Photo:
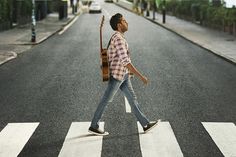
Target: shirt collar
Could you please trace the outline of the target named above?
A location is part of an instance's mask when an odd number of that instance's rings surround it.
[[[124,34],[119,32],[120,31],[115,31],[116,34],[120,34],[123,38],[125,38]]]

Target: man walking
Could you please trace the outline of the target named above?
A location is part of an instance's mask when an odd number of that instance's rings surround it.
[[[128,29],[128,24],[124,18],[120,13],[116,13],[118,14],[113,15],[110,20],[110,24],[115,33],[113,34],[109,43],[108,52],[109,65],[110,73],[110,77],[107,88],[94,114],[91,124],[88,131],[93,134],[100,135],[108,135],[108,132],[99,129],[99,122],[103,113],[105,108],[110,101],[111,103],[113,99],[119,88],[123,92],[132,108],[132,110],[138,120],[142,126],[145,133],[153,128],[157,125],[158,121],[150,122],[146,117],[141,111],[135,94],[131,83],[129,75],[129,71],[137,76],[142,80],[144,84],[148,84],[148,79],[144,76],[132,65],[128,48],[128,44],[125,39],[124,34]]]

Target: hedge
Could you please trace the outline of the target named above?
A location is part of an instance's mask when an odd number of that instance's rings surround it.
[[[9,15],[10,11],[9,2],[12,2],[9,0],[1,0],[0,3],[0,21],[1,23],[7,21],[8,21],[9,17],[10,19],[10,13]]]
[[[220,29],[228,26],[232,26],[235,25],[236,21],[236,8],[225,8],[223,5],[219,6],[214,6],[207,0],[189,0],[185,1],[173,0],[166,0],[166,11],[178,17],[187,19],[188,20],[197,21],[204,25],[210,26],[211,27],[215,27]]]

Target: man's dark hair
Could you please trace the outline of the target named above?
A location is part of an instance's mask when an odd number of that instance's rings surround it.
[[[118,13],[114,15],[113,15],[110,20],[110,24],[113,30],[117,30],[118,28],[117,29],[117,24],[120,23],[121,19],[123,16],[122,14]]]

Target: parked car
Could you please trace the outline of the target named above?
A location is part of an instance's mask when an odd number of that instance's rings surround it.
[[[109,3],[113,3],[113,0],[104,0],[104,1]]]
[[[93,2],[92,2],[89,8],[89,13],[97,13],[95,12],[100,13],[102,12],[102,10],[101,5],[97,2],[95,1]]]
[[[89,8],[92,2],[94,2],[94,0],[79,0],[79,6],[82,12],[84,13],[88,13],[89,12]]]

